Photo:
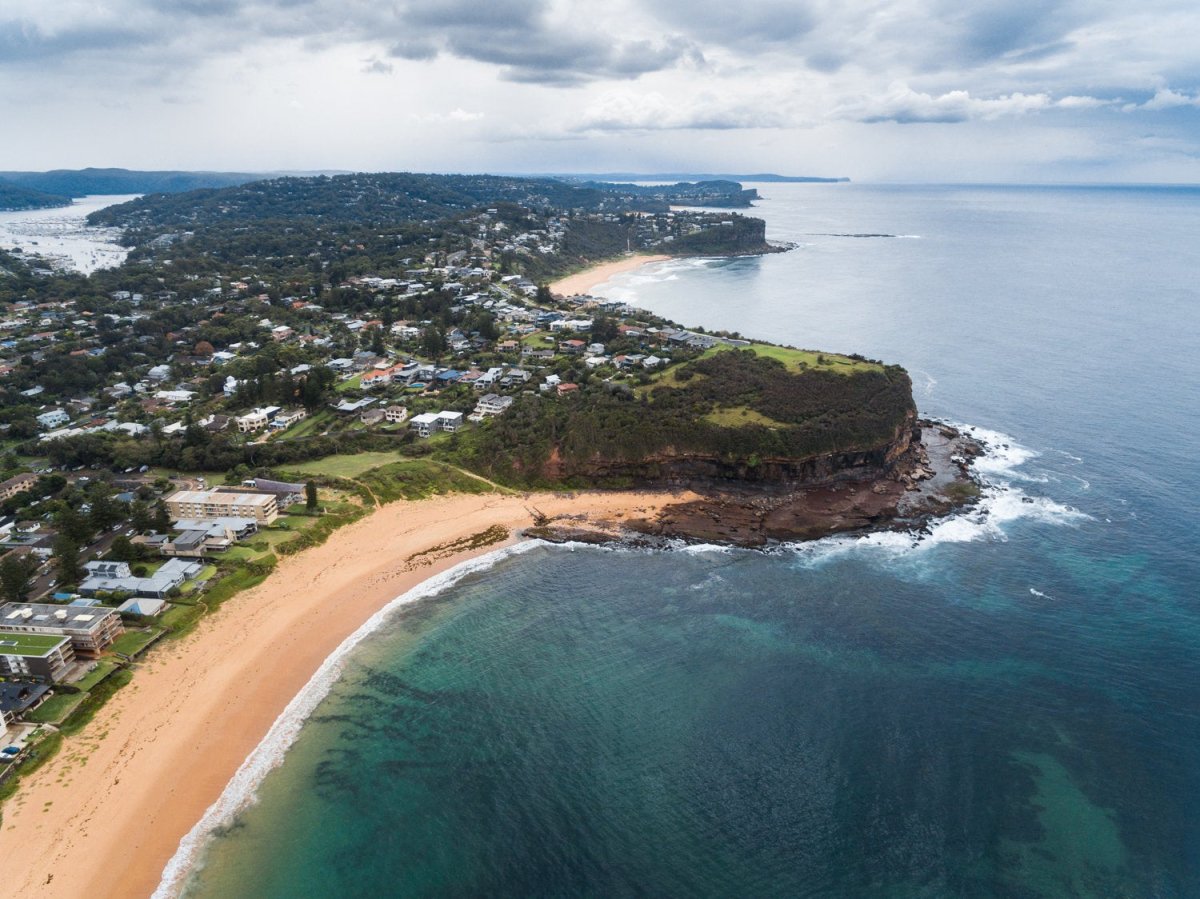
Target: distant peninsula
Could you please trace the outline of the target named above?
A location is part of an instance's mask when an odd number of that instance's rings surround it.
[[[847,177],[791,176],[768,173],[740,174],[688,173],[681,172],[661,173],[623,173],[578,173],[574,174],[554,173],[545,173],[544,177],[550,177],[571,181],[593,181],[616,182],[624,181],[641,182],[674,182],[725,181],[771,183],[848,183],[851,179]]]
[[[0,211],[13,211],[71,206],[72,201],[71,197],[59,195],[25,187],[0,179]]]

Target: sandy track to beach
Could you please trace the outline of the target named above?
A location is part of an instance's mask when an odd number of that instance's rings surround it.
[[[585,514],[592,523],[643,517],[685,496],[626,492],[565,495],[458,495],[390,504],[335,533],[326,544],[283,559],[265,583],[233,597],[185,638],[153,649],[129,686],[120,691],[79,735],[68,739],[60,755],[21,785],[18,795],[4,806],[0,858],[8,895],[105,899],[149,896],[180,841],[219,796],[237,769],[321,664],[352,633],[392,599],[466,559],[496,550],[501,544],[445,555],[435,552],[409,562],[411,556],[501,525],[513,530],[531,525],[531,508],[551,517]]]

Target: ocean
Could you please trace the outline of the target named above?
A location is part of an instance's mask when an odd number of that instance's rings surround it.
[[[921,533],[844,537],[762,553],[701,546],[660,552],[532,545],[494,557],[401,602],[325,672],[170,869],[190,897],[443,896],[1200,897],[1200,518],[1195,509],[1200,413],[1200,190],[1192,188],[819,185],[759,184],[769,238],[798,244],[793,252],[757,258],[678,260],[623,274],[599,291],[687,323],[804,347],[861,353],[908,367],[922,412],[974,428],[991,449],[979,468],[988,485],[982,507]]]

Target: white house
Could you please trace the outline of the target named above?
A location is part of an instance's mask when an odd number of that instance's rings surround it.
[[[440,423],[438,414],[434,413],[422,413],[412,417],[410,421],[410,427],[421,437],[428,437],[440,429]]]
[[[453,433],[461,427],[464,417],[463,413],[459,412],[445,411],[441,411],[437,416],[439,423],[440,429],[449,433]]]
[[[268,426],[268,417],[266,411],[262,409],[255,409],[248,413],[235,419],[239,432],[246,433],[261,430]]]
[[[277,413],[271,423],[271,427],[275,429],[285,429],[290,426],[307,418],[307,412],[302,408],[289,409]]]
[[[37,415],[37,420],[42,427],[47,430],[63,426],[68,423],[70,419],[67,413],[60,409],[54,409]]]
[[[479,400],[475,409],[475,413],[481,415],[499,415],[506,411],[513,403],[513,398],[510,396],[503,396],[495,394],[487,394]]]

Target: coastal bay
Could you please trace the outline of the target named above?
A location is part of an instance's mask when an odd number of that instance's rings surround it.
[[[671,260],[673,257],[661,254],[646,255],[640,254],[633,254],[618,259],[598,263],[579,272],[551,282],[549,286],[552,292],[566,296],[577,294],[586,294],[599,285],[620,274],[636,271],[644,266]]]
[[[235,597],[180,641],[156,649],[140,667],[131,686],[116,695],[82,734],[69,742],[61,754],[27,781],[5,811],[0,859],[14,893],[52,897],[92,896],[100,899],[150,895],[181,839],[223,792],[236,771],[326,659],[346,639],[394,598],[463,562],[510,545],[518,538],[474,548],[456,548],[492,527],[515,530],[530,523],[533,507],[543,514],[579,516],[593,524],[652,514],[663,502],[687,497],[628,492],[579,495],[467,495],[389,504],[334,534],[326,543],[284,560],[264,583]]]

